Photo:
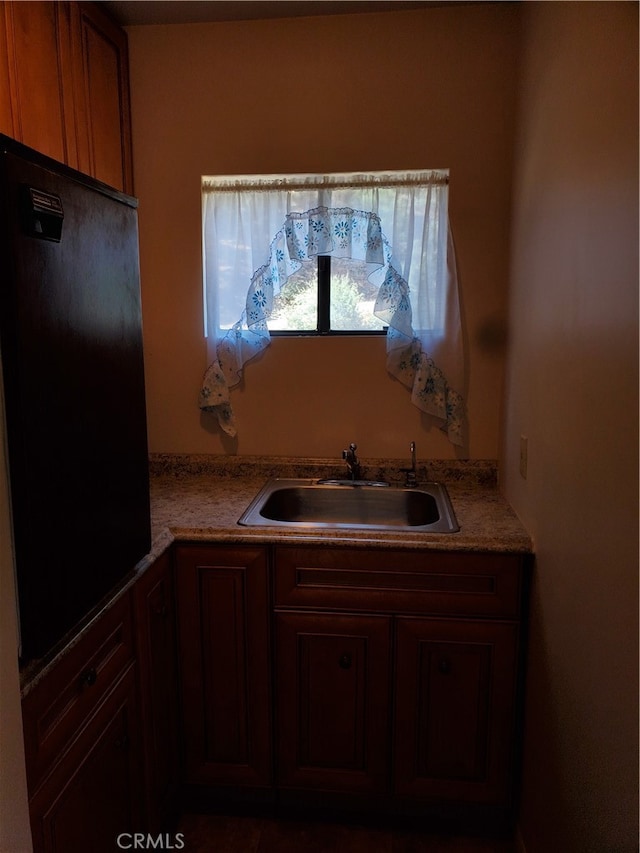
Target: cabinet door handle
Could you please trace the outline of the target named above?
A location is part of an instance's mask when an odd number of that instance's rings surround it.
[[[168,610],[166,605],[164,604],[160,606],[155,611],[156,615],[162,618],[166,618],[168,614]]]
[[[451,673],[451,663],[447,659],[443,659],[439,661],[438,668],[439,672],[445,675]]]
[[[97,680],[97,672],[94,667],[90,667],[82,674],[81,679],[82,684],[89,686],[93,686]]]
[[[340,656],[339,663],[340,668],[345,669],[345,670],[350,668],[352,663],[352,659],[350,654],[345,653]]]

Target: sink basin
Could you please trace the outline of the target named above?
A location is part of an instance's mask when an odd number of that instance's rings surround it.
[[[347,481],[334,484],[320,483],[314,480],[271,479],[251,503],[237,523],[246,526],[268,526],[375,529],[401,531],[452,533],[459,529],[446,489],[441,484],[431,483],[419,488],[400,488],[353,484]]]

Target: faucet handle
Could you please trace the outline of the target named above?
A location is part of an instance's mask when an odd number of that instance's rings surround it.
[[[357,448],[356,444],[352,442],[349,446],[349,450],[343,450],[342,455],[343,458],[346,462],[352,480],[360,479],[360,464],[355,452]]]

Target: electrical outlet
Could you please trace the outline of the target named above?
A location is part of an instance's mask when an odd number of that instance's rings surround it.
[[[528,456],[528,438],[524,435],[520,435],[520,452],[519,465],[520,475],[525,479],[527,478]]]

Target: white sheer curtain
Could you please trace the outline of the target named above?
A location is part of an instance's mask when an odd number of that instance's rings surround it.
[[[229,176],[203,179],[203,249],[206,320],[209,361],[200,393],[200,408],[215,413],[222,429],[232,436],[237,431],[228,391],[240,381],[245,363],[269,345],[268,321],[274,299],[305,260],[323,254],[366,261],[370,280],[379,287],[373,313],[387,326],[387,369],[410,390],[413,404],[436,420],[454,444],[464,443],[463,352],[455,258],[448,220],[448,174],[446,170],[356,174],[333,174],[321,176]]]

